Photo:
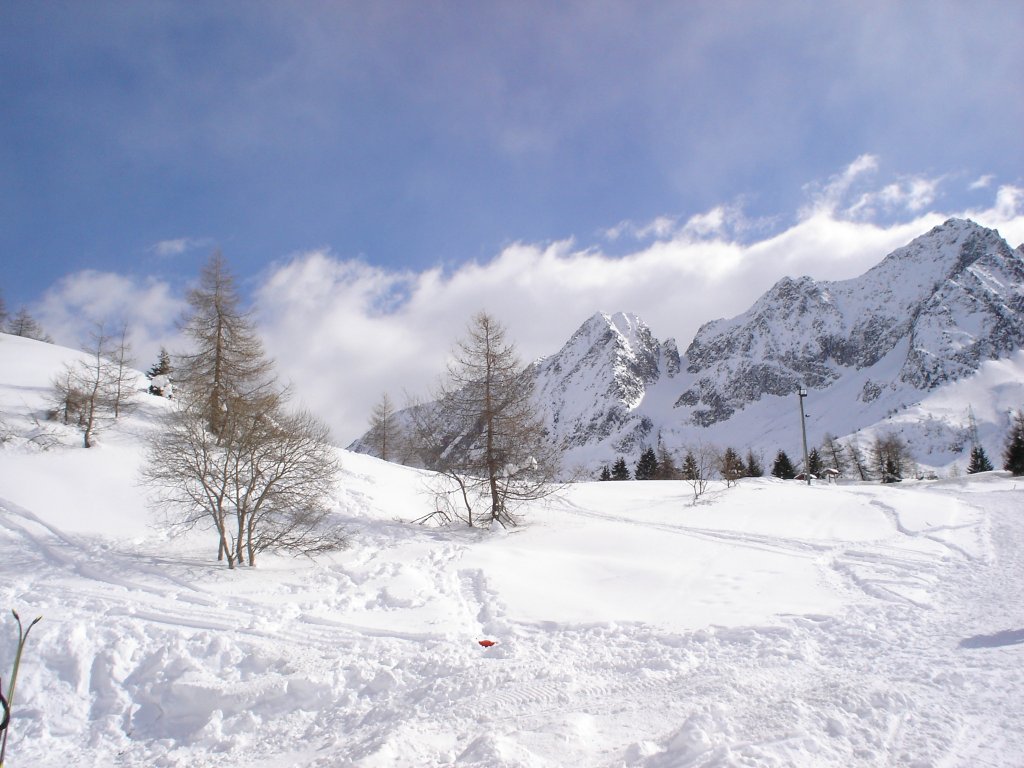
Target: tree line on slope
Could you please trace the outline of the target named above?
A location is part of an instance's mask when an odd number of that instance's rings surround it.
[[[876,435],[866,452],[850,439],[845,444],[827,433],[820,448],[813,448],[808,452],[806,466],[802,462],[794,463],[785,451],[780,448],[772,463],[770,475],[782,479],[804,478],[807,471],[813,478],[828,474],[864,481],[897,482],[922,475],[908,444],[896,433]],[[719,449],[706,446],[686,449],[681,463],[678,467],[673,454],[660,443],[657,450],[649,447],[642,452],[631,473],[625,457],[620,455],[613,464],[603,466],[598,475],[600,481],[647,480],[671,480],[722,479],[729,485],[744,477],[761,477],[764,473],[760,458],[749,448],[744,459],[734,448]],[[1017,475],[1024,474],[1024,410],[1014,414],[1003,457],[1003,468]],[[990,471],[994,468],[981,444],[974,441],[967,469],[968,474]]]
[[[13,316],[9,316],[3,296],[0,294],[0,331],[15,336],[29,338],[47,343],[53,343],[53,339],[31,315],[25,307],[21,307]]]

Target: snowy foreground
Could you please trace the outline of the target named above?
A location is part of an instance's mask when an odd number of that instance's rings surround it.
[[[140,438],[164,403],[151,398],[89,451],[72,446],[74,437],[41,425],[67,444],[42,450],[30,416],[40,408],[55,347],[15,347],[0,337],[0,405],[10,438],[0,448],[0,670],[6,680],[13,657],[13,607],[26,619],[42,614],[23,660],[6,768],[61,766],[482,766],[1018,766],[1024,764],[1024,482],[999,472],[968,478],[891,486],[813,486],[770,480],[746,480],[730,490],[718,485],[694,506],[684,482],[580,483],[528,511],[524,525],[508,534],[408,524],[431,508],[426,475],[347,452],[336,503],[353,539],[351,549],[316,561],[264,557],[258,569],[230,572],[217,565],[210,534],[170,540],[158,529],[136,480]]]

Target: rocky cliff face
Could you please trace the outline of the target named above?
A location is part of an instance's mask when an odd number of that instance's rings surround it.
[[[951,220],[891,254],[864,275],[847,281],[819,282],[806,278],[781,280],[747,312],[735,318],[710,322],[702,327],[685,353],[686,369],[696,378],[676,402],[693,423],[706,427],[725,420],[761,396],[791,394],[800,384],[814,390],[828,388],[852,370],[878,368],[865,382],[859,397],[864,403],[878,397],[882,391],[906,387],[926,391],[975,371],[982,361],[1003,356],[1024,345],[1024,262],[1019,251],[1011,249],[997,233],[968,221]]]
[[[552,439],[568,447],[611,441],[619,451],[629,452],[637,441],[643,440],[653,427],[652,419],[637,415],[636,409],[644,400],[649,388],[663,378],[671,379],[680,371],[681,361],[674,341],[659,342],[640,318],[632,314],[619,313],[612,315],[597,313],[586,321],[557,353],[536,363],[536,401],[544,412],[545,422]]]

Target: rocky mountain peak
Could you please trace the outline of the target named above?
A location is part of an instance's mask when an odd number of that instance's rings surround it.
[[[723,420],[764,395],[785,395],[802,385],[820,390],[831,385],[848,371],[870,368],[893,354],[897,375],[882,382],[872,378],[864,383],[862,399],[875,399],[886,385],[892,389],[903,382],[923,391],[976,370],[980,362],[1006,353],[1024,344],[1024,263],[996,232],[966,220],[951,219],[891,254],[860,277],[843,281],[783,278],[741,316],[704,324],[686,352],[687,369],[696,379],[677,401],[677,407],[688,408],[693,423],[706,426]]]

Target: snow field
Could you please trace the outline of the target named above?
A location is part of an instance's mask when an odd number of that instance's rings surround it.
[[[57,430],[64,446],[44,451],[28,438],[48,377],[41,362],[16,358],[36,376],[0,365],[0,408],[15,437],[0,445],[0,608],[45,618],[33,631],[22,665],[6,764],[11,768],[62,766],[281,766],[312,768],[403,766],[666,768],[670,766],[1013,766],[1024,764],[1024,484],[1001,473],[891,487],[746,480],[731,490],[717,484],[694,505],[686,483],[581,483],[526,510],[524,526],[505,533],[409,524],[431,508],[429,475],[345,452],[336,510],[351,534],[351,549],[314,561],[266,556],[255,570],[228,571],[215,563],[211,534],[198,532],[168,540],[136,483],[140,440],[163,403],[151,398],[87,452]],[[6,676],[13,658],[13,619],[0,619],[0,673]]]

